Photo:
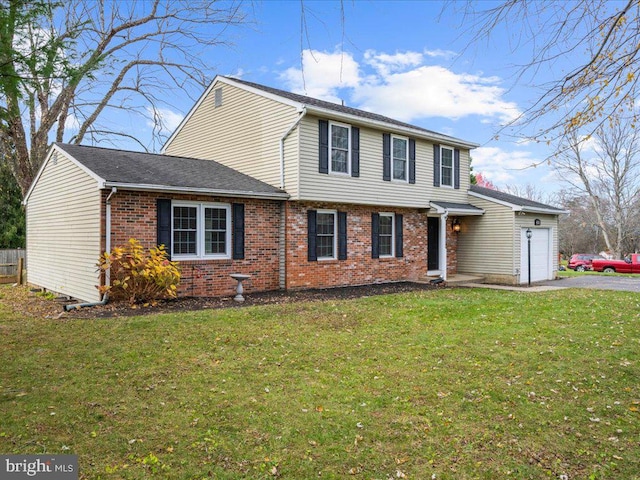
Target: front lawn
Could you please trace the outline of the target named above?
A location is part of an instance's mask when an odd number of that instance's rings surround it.
[[[20,318],[0,302],[0,412],[0,453],[78,453],[81,478],[260,479],[354,478],[359,479],[575,478],[640,479],[639,439],[640,435],[640,299],[633,293],[584,290],[526,293],[477,289],[446,289],[339,301],[330,301],[97,320]],[[0,287],[0,296],[12,295],[10,287]]]

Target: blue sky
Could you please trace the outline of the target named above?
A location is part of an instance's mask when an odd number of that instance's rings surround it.
[[[517,54],[511,51],[516,39],[497,29],[491,39],[469,45],[470,39],[461,28],[462,19],[451,7],[443,13],[441,2],[397,1],[344,1],[344,33],[339,1],[304,1],[306,29],[302,34],[300,1],[266,1],[254,5],[252,13],[256,24],[229,32],[233,47],[213,50],[209,60],[217,74],[238,76],[247,80],[331,101],[344,101],[346,105],[372,111],[430,129],[478,143],[482,146],[472,152],[474,170],[482,173],[498,187],[533,185],[540,191],[552,192],[563,187],[553,170],[543,162],[552,151],[546,145],[517,141],[504,135],[494,138],[500,126],[522,112],[537,95],[532,86],[514,84],[516,69],[511,65],[526,62],[526,48],[519,48]],[[186,98],[183,104],[173,103],[171,109],[162,112],[168,125],[175,126],[191,107],[193,103]]]

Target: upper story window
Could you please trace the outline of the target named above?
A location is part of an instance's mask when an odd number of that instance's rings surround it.
[[[350,174],[350,127],[346,125],[330,122],[330,144],[331,148],[330,159],[330,171],[333,173],[337,173]]]
[[[407,176],[408,156],[408,140],[404,138],[392,136],[392,164],[393,166],[392,171],[393,179],[396,180],[407,181],[408,175]]]
[[[441,149],[441,185],[453,187],[454,185],[454,149],[442,146]]]
[[[360,131],[358,127],[334,122],[323,119],[319,119],[319,136],[318,140],[319,154],[318,172],[322,174],[328,174],[332,173],[346,176],[359,177],[360,143]]]
[[[182,203],[175,202],[172,206],[172,255],[177,259],[204,258],[230,258],[231,244],[231,209],[229,204],[197,203],[186,202]]]
[[[416,183],[416,141],[413,139],[396,136],[389,133],[382,133],[382,175],[384,181],[399,181],[414,184]]]

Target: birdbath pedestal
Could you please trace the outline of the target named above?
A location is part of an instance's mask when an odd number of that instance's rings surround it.
[[[236,295],[234,298],[235,301],[239,302],[243,302],[246,300],[243,296],[243,286],[242,282],[250,277],[250,275],[242,274],[230,274],[231,277],[238,282],[236,290]]]

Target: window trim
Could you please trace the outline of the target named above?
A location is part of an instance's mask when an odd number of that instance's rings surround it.
[[[328,124],[328,170],[329,174],[351,176],[352,138],[351,125],[337,122],[329,121]],[[348,145],[346,153],[346,159],[347,171],[345,172],[333,170],[332,153],[334,148],[332,144],[332,138],[333,136],[332,129],[333,125],[347,129],[348,137]]]
[[[378,215],[379,218],[378,223],[378,258],[394,258],[396,251],[396,227],[395,214],[391,212],[379,212]],[[391,220],[391,252],[388,254],[384,254],[380,253],[380,247],[381,243],[380,240],[382,236],[381,231],[381,224],[380,219],[383,217],[389,217]]]
[[[317,219],[319,215],[324,214],[329,214],[333,215],[334,220],[333,225],[333,243],[332,248],[333,252],[333,256],[322,256],[318,255],[317,244],[318,246],[318,239],[320,235],[317,231],[317,226],[316,229],[316,261],[325,261],[338,260],[338,210],[318,209],[316,212],[316,226],[318,223]]]
[[[214,202],[174,201],[171,203],[171,258],[175,260],[219,259],[231,259],[232,224],[231,215],[231,204]],[[181,207],[196,207],[196,254],[179,254],[174,252],[175,239],[174,236],[174,215],[175,209]],[[205,209],[209,208],[220,209],[225,210],[226,223],[225,240],[225,253],[205,254]]]
[[[440,145],[440,186],[448,188],[454,188],[455,184],[455,149],[451,147]],[[450,177],[451,181],[451,184],[444,183],[444,168],[445,170],[444,162],[444,158],[443,151],[447,150],[451,152],[451,167],[450,165],[451,173]]]
[[[390,146],[390,152],[391,174],[391,180],[395,182],[405,183],[409,183],[409,138],[395,135],[391,135]],[[404,160],[405,166],[404,173],[405,171],[405,178],[397,178],[395,175],[395,168],[394,168],[396,159],[394,155],[395,151],[394,146],[394,139],[403,140],[405,143],[405,156]]]

